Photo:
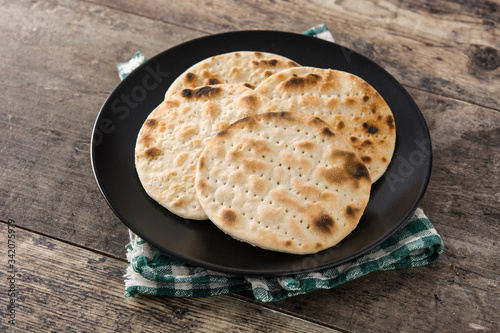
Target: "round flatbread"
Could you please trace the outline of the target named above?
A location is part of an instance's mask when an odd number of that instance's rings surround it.
[[[138,135],[135,150],[135,165],[140,180],[148,195],[172,212],[184,218],[195,219],[203,219],[207,218],[197,199],[194,184],[196,165],[199,156],[208,141],[218,132],[224,129],[233,122],[246,116],[275,110],[266,98],[258,95],[251,89],[241,85],[222,85],[206,86],[194,89],[185,89],[161,103],[148,117],[144,123]]]
[[[392,158],[395,146],[396,133],[393,115],[388,105],[375,89],[362,79],[352,74],[336,70],[307,67],[298,67],[281,71],[262,82],[254,91],[269,98],[280,110],[310,113],[323,119],[347,138],[366,165],[370,173],[373,182],[379,179],[386,170]]]
[[[345,138],[321,119],[309,114],[290,112],[271,112],[241,119],[216,135],[203,151],[198,162],[196,176],[196,191],[201,204],[211,221],[226,233],[239,240],[270,250],[299,254],[314,253],[335,245],[349,234],[357,225],[369,200],[371,181],[369,173],[365,165]]]
[[[300,66],[293,61],[285,57],[275,54],[262,52],[248,51],[240,51],[222,54],[208,58],[197,63],[190,67],[173,82],[165,94],[165,98],[185,88],[194,88],[205,85],[226,84],[246,84],[250,87],[253,88],[270,76],[284,69]]]

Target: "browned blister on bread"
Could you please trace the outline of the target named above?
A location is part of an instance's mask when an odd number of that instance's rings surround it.
[[[217,55],[203,60],[191,66],[173,82],[165,94],[165,99],[175,93],[187,88],[191,89],[206,85],[229,84],[244,84],[248,87],[253,89],[260,83],[272,75],[284,69],[300,66],[293,61],[280,55],[265,52],[245,51],[238,51]]]
[[[310,113],[321,118],[347,138],[369,170],[373,181],[377,181],[386,170],[392,158],[395,146],[396,132],[393,115],[388,105],[376,90],[365,81],[354,75],[340,71],[307,67],[299,67],[281,71],[267,79],[258,86],[255,91],[269,98],[280,110]]]
[[[201,205],[212,222],[222,230],[236,239],[270,250],[299,254],[314,253],[332,246],[344,239],[357,225],[368,203],[371,186],[370,175],[364,163],[346,139],[337,131],[319,118],[309,114],[293,112],[271,112],[248,117],[237,121],[214,137],[200,155],[196,172],[196,191]]]

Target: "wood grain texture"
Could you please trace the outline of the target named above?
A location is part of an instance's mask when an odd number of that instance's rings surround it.
[[[309,323],[297,320],[296,315],[332,327],[361,332],[416,331],[429,332],[498,331],[500,308],[499,282],[500,158],[500,121],[498,85],[498,1],[427,1],[331,2],[290,0],[252,2],[215,0],[208,2],[183,1],[175,6],[153,1],[139,5],[131,1],[122,1],[116,6],[103,0],[91,2],[73,0],[17,1],[0,1],[1,83],[0,106],[0,219],[14,218],[26,231],[20,231],[19,256],[22,272],[19,278],[22,304],[19,314],[31,329],[56,330],[59,323],[70,332],[72,320],[91,331],[94,324],[106,331],[117,327],[127,332],[143,321],[152,327],[166,321],[170,328],[209,330],[209,321],[215,321],[219,330],[243,330],[245,320],[257,330],[270,320],[278,323],[270,328],[295,330]],[[328,291],[321,291],[263,306],[249,301],[249,294],[195,300],[140,297],[135,301],[122,299],[125,245],[128,241],[127,229],[114,215],[101,197],[91,171],[89,149],[91,129],[100,106],[119,81],[115,67],[139,50],[150,56],[181,42],[211,33],[233,30],[262,28],[300,32],[319,23],[327,23],[338,42],[362,53],[381,64],[404,83],[422,111],[431,131],[434,154],[432,177],[422,206],[445,241],[445,253],[435,264],[421,268],[375,273]]]
[[[22,1],[16,2],[2,1],[0,15],[0,21],[5,23],[0,30],[1,47],[0,82],[2,87],[0,121],[0,157],[2,166],[0,170],[0,186],[6,191],[0,191],[0,218],[14,218],[31,229],[63,239],[84,241],[82,245],[100,249],[112,254],[123,256],[123,247],[128,237],[127,231],[104,202],[93,178],[89,156],[91,131],[100,106],[119,81],[115,65],[129,59],[138,50],[152,55],[187,39],[198,37],[201,33],[165,24],[158,24],[152,20],[77,1],[46,1],[40,2]],[[102,235],[103,223],[107,224],[115,233]]]
[[[250,331],[271,332],[338,332],[337,330],[264,308],[250,302],[228,296],[186,299],[178,298],[138,296],[134,299],[125,299],[123,295],[123,275],[127,263],[21,229],[15,229],[16,272],[15,280],[16,300],[15,326],[16,332],[34,332],[40,330],[42,324],[42,331],[87,332],[242,332]],[[0,245],[3,254],[2,258],[6,258],[7,238],[7,225],[0,222]],[[5,281],[11,274],[1,269],[0,280]],[[14,328],[5,321],[1,321],[0,329]],[[2,308],[6,305],[6,293],[2,292]]]
[[[498,109],[500,104],[499,86],[490,83],[500,81],[500,1],[424,1],[416,0],[406,1],[394,0],[373,2],[369,0],[341,1],[316,0],[312,1],[292,0],[260,1],[249,1],[215,0],[199,2],[186,1],[181,4],[167,6],[161,0],[149,1],[145,4],[130,0],[91,0],[97,3],[146,16],[153,19],[214,33],[236,30],[260,29],[281,30],[299,33],[324,22],[330,29],[337,43],[360,53],[380,64],[405,85]]]

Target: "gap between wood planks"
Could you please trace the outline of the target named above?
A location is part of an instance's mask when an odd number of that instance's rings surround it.
[[[498,109],[490,107],[491,106],[484,105],[474,102],[450,96],[433,91],[431,91],[421,88],[404,84],[401,85],[406,89],[404,90],[408,90],[407,88],[421,91],[422,92],[449,99],[460,102],[469,104],[475,106],[490,110],[496,112],[500,112],[500,104]]]
[[[82,245],[75,243],[73,243],[64,239],[52,236],[32,229],[16,224],[15,228],[21,230],[35,234],[54,240],[58,241],[65,244],[78,248],[89,251],[96,254],[109,257],[109,258],[121,261],[127,263],[129,262],[127,260],[117,256],[101,251],[86,247]],[[8,221],[4,220],[5,219],[0,219],[0,222],[4,224],[8,224]]]
[[[80,2],[88,3],[89,4],[101,6],[107,8],[111,10],[118,11],[131,15],[148,19],[155,21],[157,21],[174,26],[193,31],[202,33],[208,35],[212,35],[213,33],[198,29],[188,26],[159,19],[155,18],[151,16],[138,13],[130,11],[124,10],[122,8],[118,8],[104,4],[100,3],[97,3],[93,1],[85,0],[80,0]]]
[[[250,298],[243,295],[237,294],[229,294],[238,299],[248,302],[252,303],[257,304],[268,309],[282,313],[293,317],[307,321],[313,323],[329,328],[336,330],[343,333],[355,333],[355,331],[348,330],[316,320],[304,315],[300,315],[291,311],[276,306],[272,303],[262,303]]]
[[[121,8],[118,8],[98,2],[91,1],[87,0],[81,0],[81,1],[89,4],[101,6],[107,8],[111,10],[119,11],[131,15],[133,15],[144,18],[181,28],[192,31],[202,33],[206,35],[211,35],[218,34],[211,32],[191,27],[191,26],[184,25],[171,21],[159,19],[152,16],[125,10]],[[478,103],[477,102],[459,98],[449,95],[447,95],[433,91],[410,85],[404,84],[400,82],[400,83],[405,89],[409,88],[414,89],[433,94],[437,96],[445,97],[468,103],[474,105],[488,109],[496,111],[500,111],[500,106],[496,108]],[[398,3],[401,4],[402,0]]]
[[[290,311],[282,309],[270,303],[261,303],[250,297],[238,294],[231,293],[226,295],[228,296],[249,303],[258,305],[268,309],[274,311],[285,314],[292,317],[312,323],[344,333],[353,333],[353,331],[349,331],[308,317],[307,316],[299,315]],[[79,249],[91,252],[100,256],[104,256],[128,264],[127,260],[107,253],[90,248],[62,239],[55,237],[39,232],[30,229],[22,226],[16,225],[16,229],[42,236],[52,240],[54,240]],[[8,224],[8,220],[0,219],[0,223],[4,224]]]

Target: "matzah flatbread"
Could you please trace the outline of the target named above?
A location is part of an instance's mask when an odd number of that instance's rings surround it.
[[[206,86],[194,89],[185,89],[173,95],[159,105],[148,117],[144,123],[138,135],[135,150],[135,165],[140,180],[147,194],[170,211],[184,218],[193,219],[203,219],[207,218],[197,199],[194,184],[196,165],[199,156],[206,144],[216,133],[225,129],[231,123],[241,118],[255,114],[274,110],[270,103],[263,97],[256,94],[253,90],[242,85],[234,85],[222,84],[215,86]]]
[[[191,66],[172,83],[165,95],[166,98],[183,89],[188,88],[192,89],[204,85],[227,84],[245,84],[253,88],[273,74],[284,69],[300,66],[290,59],[276,54],[263,52],[247,51],[238,51],[217,55],[203,60]]]
[[[321,119],[309,114],[290,112],[273,112],[248,117],[238,121],[216,135],[203,151],[198,162],[196,176],[196,191],[201,204],[211,221],[226,233],[239,240],[270,250],[299,254],[314,253],[333,246],[344,238],[356,227],[369,199],[371,184],[370,175],[365,165],[345,138]]]
[[[280,110],[310,113],[323,119],[348,139],[368,168],[373,182],[379,179],[386,170],[392,158],[395,146],[396,134],[393,115],[388,105],[376,90],[365,81],[358,77],[349,73],[328,69],[323,69],[308,67],[297,67],[281,71],[268,78],[257,87],[254,91],[269,98]]]

